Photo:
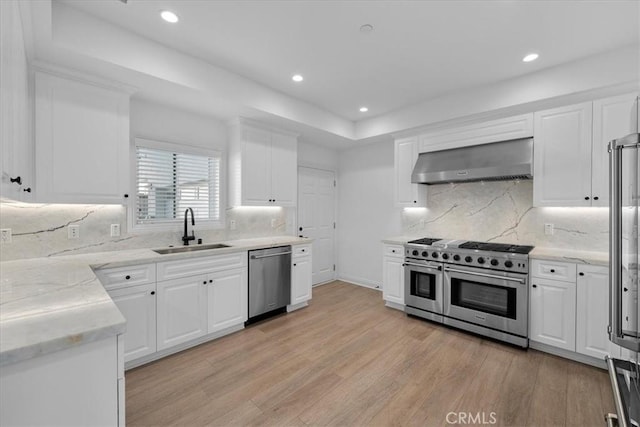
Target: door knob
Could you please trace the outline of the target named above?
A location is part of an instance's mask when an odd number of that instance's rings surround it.
[[[299,227],[299,231],[303,231],[303,227]]]

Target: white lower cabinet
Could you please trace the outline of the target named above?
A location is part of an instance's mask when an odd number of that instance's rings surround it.
[[[396,245],[384,245],[383,268],[383,299],[389,302],[404,305],[404,268],[403,247]]]
[[[608,268],[604,267],[585,265],[578,266],[577,289],[576,346],[576,351],[602,360],[607,355],[619,357],[621,348],[609,341],[607,328],[609,323],[608,311],[609,291],[609,281]]]
[[[311,299],[312,293],[312,267],[311,256],[303,256],[305,257],[293,258],[292,261],[291,282],[292,286],[291,297],[291,305],[294,305],[302,303]]]
[[[244,267],[240,269],[227,270],[209,274],[207,282],[208,324],[208,333],[213,333],[246,321],[248,312],[247,300],[247,271]]]
[[[530,340],[575,352],[576,298],[576,283],[561,281],[533,277],[531,281],[530,296]]]
[[[607,267],[551,261],[542,261],[533,259],[531,263],[530,314],[530,332],[529,337],[534,347],[536,342],[582,355],[589,356],[602,362],[606,355],[620,357],[621,351],[620,347],[610,342],[607,329],[609,322],[609,276]],[[559,353],[572,358],[571,353]]]
[[[157,349],[162,350],[195,339],[207,334],[207,307],[208,299],[207,295],[208,275],[198,275],[189,277],[157,282]]]
[[[0,426],[124,426],[124,401],[120,386],[124,380],[123,365],[118,348],[118,336],[113,336],[96,341],[75,345],[63,350],[4,365],[0,370]]]
[[[156,283],[142,285],[119,289],[109,291],[109,294],[116,305],[127,321],[127,327],[124,337],[124,358],[125,362],[149,355],[156,352]]]

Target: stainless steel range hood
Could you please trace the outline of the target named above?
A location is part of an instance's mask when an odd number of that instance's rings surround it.
[[[533,175],[533,138],[520,139],[424,153],[420,154],[413,171],[412,178],[412,183],[432,184],[489,180],[502,180],[531,179]]]

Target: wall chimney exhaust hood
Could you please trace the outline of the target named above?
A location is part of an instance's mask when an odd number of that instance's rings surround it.
[[[420,154],[412,173],[412,183],[435,184],[457,182],[486,181],[529,179],[533,178],[533,138],[519,139],[430,152]]]

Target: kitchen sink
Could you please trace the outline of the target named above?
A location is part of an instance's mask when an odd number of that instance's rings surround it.
[[[160,249],[153,249],[153,251],[159,254],[170,254],[188,252],[199,251],[204,250],[217,249],[230,247],[230,245],[222,244],[216,243],[218,244],[198,245],[190,246],[172,247]]]

